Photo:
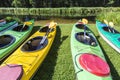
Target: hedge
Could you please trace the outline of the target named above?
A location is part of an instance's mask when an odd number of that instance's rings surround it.
[[[105,7],[107,8],[103,7],[73,7],[71,8],[0,8],[0,15],[30,15],[35,16],[33,15],[40,16],[44,16],[48,17],[46,16],[51,17],[49,16],[58,17],[82,17],[93,16],[97,16],[97,15],[101,13],[99,12],[120,12],[120,8],[118,7]]]

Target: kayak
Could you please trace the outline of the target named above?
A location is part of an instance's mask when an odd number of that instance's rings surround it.
[[[6,25],[6,21],[3,19],[1,19],[0,22],[0,26],[4,25],[5,23]]]
[[[29,25],[25,25],[23,29],[23,24],[19,25],[18,25],[12,29],[6,31],[0,35],[0,62],[2,60],[16,49],[29,35],[32,30],[34,24],[34,20],[29,21],[33,24]]]
[[[10,29],[14,28],[17,24],[18,26],[18,22],[14,21],[12,22],[10,22],[0,26],[0,33],[2,33],[7,30]]]
[[[50,31],[43,44],[40,44],[44,38],[45,37],[44,35],[48,32],[45,32],[49,30],[48,26],[43,27],[32,35],[33,36],[29,36],[31,37],[23,43],[20,47],[1,64],[0,69],[0,79],[5,80],[30,80],[37,70],[45,58],[52,44],[56,34],[56,23],[54,23],[53,27]]]
[[[106,24],[99,21],[96,21],[96,26],[99,33],[104,40],[114,49],[118,52],[120,53],[120,33],[116,30],[109,27],[108,28]],[[113,31],[114,31],[114,32],[113,33]]]
[[[71,49],[72,57],[74,65],[75,70],[76,80],[112,80],[111,73],[110,75],[110,70],[109,66],[106,61],[102,51],[94,35],[87,25],[82,22],[78,22],[74,24],[71,34]],[[84,33],[84,29],[86,30]]]

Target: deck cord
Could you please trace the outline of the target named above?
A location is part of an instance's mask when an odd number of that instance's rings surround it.
[[[80,70],[77,72],[76,73],[76,74],[84,70],[80,68],[79,67],[77,64],[76,60],[77,56],[81,54],[80,52],[79,54],[75,55],[75,63],[76,67]]]

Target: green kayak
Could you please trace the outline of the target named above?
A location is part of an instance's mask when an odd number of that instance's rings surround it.
[[[120,53],[120,33],[111,27],[107,26],[106,24],[99,21],[96,21],[96,26],[98,30],[99,33],[104,40],[112,47],[117,51]]]
[[[1,35],[0,36],[0,60],[1,60],[7,56],[11,53],[25,40],[29,35],[32,30],[34,24],[34,20],[31,20],[23,24],[19,25],[18,26],[13,28],[13,29],[8,30]]]
[[[4,32],[5,31],[14,27],[18,25],[19,24],[15,21],[14,21],[12,22],[11,22],[4,24],[0,26],[0,33]]]
[[[94,35],[91,30],[87,27],[88,26],[82,23],[84,22],[77,22],[73,27],[71,34],[71,49],[72,57],[74,65],[75,70],[76,80],[112,80],[111,73],[110,75],[110,70],[109,66],[106,61],[102,51]]]

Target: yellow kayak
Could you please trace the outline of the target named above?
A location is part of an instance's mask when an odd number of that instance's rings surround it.
[[[27,41],[23,44],[10,56],[1,64],[0,69],[0,78],[3,80],[27,80],[31,79],[31,78],[37,70],[45,58],[52,44],[56,34],[56,29],[57,23],[56,23],[52,21],[51,23],[50,21],[50,24],[42,28],[31,36]],[[44,41],[42,40],[44,39]],[[43,41],[43,44],[42,42]]]

